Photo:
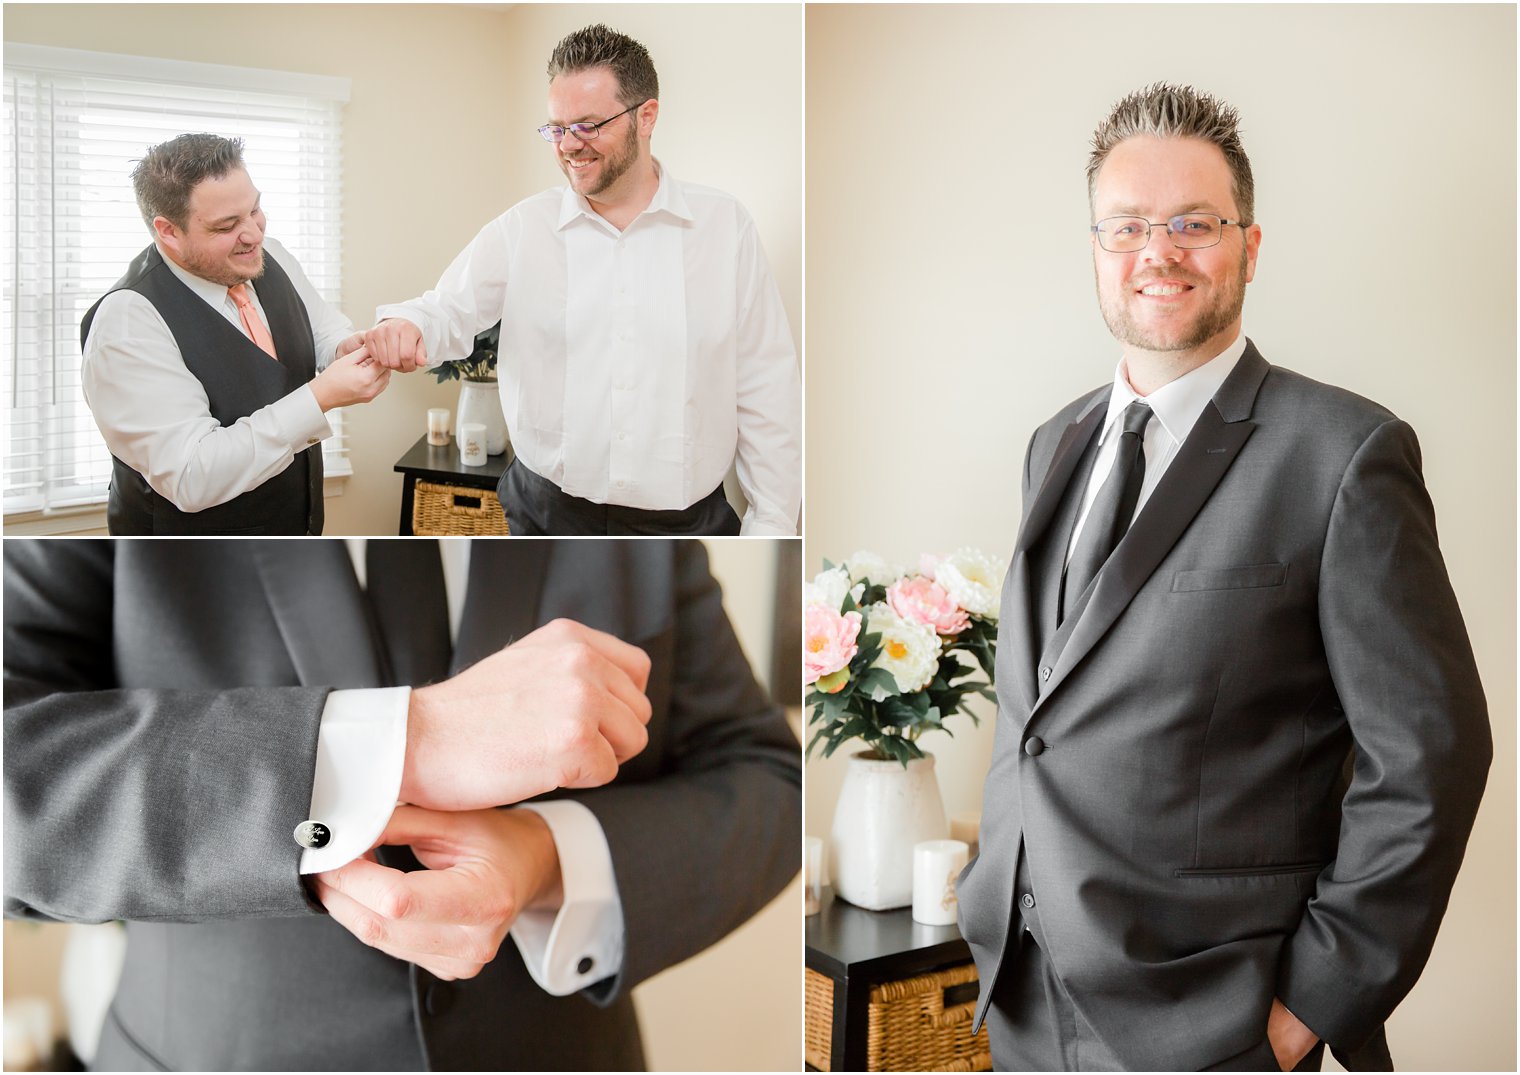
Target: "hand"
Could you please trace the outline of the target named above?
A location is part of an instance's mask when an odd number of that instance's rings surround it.
[[[645,693],[650,669],[649,657],[636,647],[575,622],[562,619],[551,622],[444,682],[412,690],[400,796],[403,801],[436,810],[469,810],[512,803],[561,787],[583,788],[603,785],[614,778],[620,765],[644,749],[652,710]]]
[[[381,322],[363,334],[365,344],[376,361],[385,368],[402,372],[408,372],[426,366],[427,353],[420,329],[412,322],[399,318],[392,318]]]
[[[1318,1036],[1287,1009],[1278,998],[1274,998],[1269,1015],[1268,1038],[1280,1067],[1284,1071],[1291,1071],[1299,1064],[1318,1041]]]
[[[406,873],[380,865],[368,856],[314,877],[316,894],[333,918],[364,943],[446,980],[475,977],[494,958],[517,916],[526,909],[556,910],[563,899],[557,849],[548,826],[538,814],[525,810],[486,810],[457,813],[443,813],[399,805],[378,844],[407,845],[428,870]]]
[[[323,413],[335,407],[369,402],[381,393],[388,383],[390,372],[375,364],[362,347],[333,360],[311,383],[311,388]]]
[[[341,340],[335,347],[334,358],[340,358],[364,346],[364,332],[357,332]]]

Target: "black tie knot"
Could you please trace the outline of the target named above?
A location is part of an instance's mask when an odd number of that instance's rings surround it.
[[[1123,416],[1123,434],[1131,434],[1142,435],[1147,424],[1154,413],[1146,402],[1138,401],[1131,403],[1125,410]]]

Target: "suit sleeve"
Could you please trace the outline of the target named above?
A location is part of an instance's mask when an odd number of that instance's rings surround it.
[[[674,738],[673,760],[657,780],[625,785],[616,784],[575,796],[594,812],[608,840],[625,922],[624,958],[618,974],[584,991],[596,1003],[608,1004],[648,977],[707,948],[759,911],[800,870],[801,768],[800,743],[755,679],[722,606],[719,586],[708,572],[706,552],[697,542],[675,542],[677,563],[676,674],[669,717]]]
[[[1319,616],[1330,672],[1355,744],[1354,771],[1343,804],[1336,860],[1321,876],[1299,926],[1286,947],[1277,987],[1284,1004],[1327,1042],[1343,1050],[1356,1049],[1380,1026],[1417,980],[1431,951],[1479,804],[1492,752],[1485,700],[1464,625],[1438,547],[1434,515],[1420,472],[1420,452],[1412,429],[1396,419],[1379,426],[1359,448],[1342,479],[1327,531],[1321,568]]]
[[[310,803],[319,721],[328,690],[266,687],[226,690],[122,689],[116,684],[112,658],[114,541],[6,541],[4,549],[4,901],[6,917],[96,922],[118,919],[192,922],[229,918],[292,916],[312,911],[297,873],[301,850],[291,835]]]

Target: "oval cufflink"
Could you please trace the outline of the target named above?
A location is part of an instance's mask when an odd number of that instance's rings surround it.
[[[293,834],[296,842],[304,848],[317,849],[324,847],[331,841],[331,831],[327,826],[315,821],[308,820],[301,823],[296,827]]]

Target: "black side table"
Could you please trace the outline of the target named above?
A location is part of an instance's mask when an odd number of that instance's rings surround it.
[[[403,536],[411,536],[416,481],[420,480],[489,491],[494,495],[499,479],[515,457],[510,443],[504,454],[488,456],[485,465],[469,468],[461,463],[459,450],[451,436],[449,445],[436,447],[429,444],[425,434],[395,463],[394,470],[405,475],[398,533]]]
[[[871,987],[971,962],[970,950],[956,926],[932,926],[913,921],[910,908],[870,912],[835,897],[831,889],[824,888],[820,912],[805,919],[805,966],[834,982],[829,1071],[867,1071],[868,1009]],[[961,1002],[975,1000],[977,987],[974,981],[958,988],[966,994],[946,999]]]

